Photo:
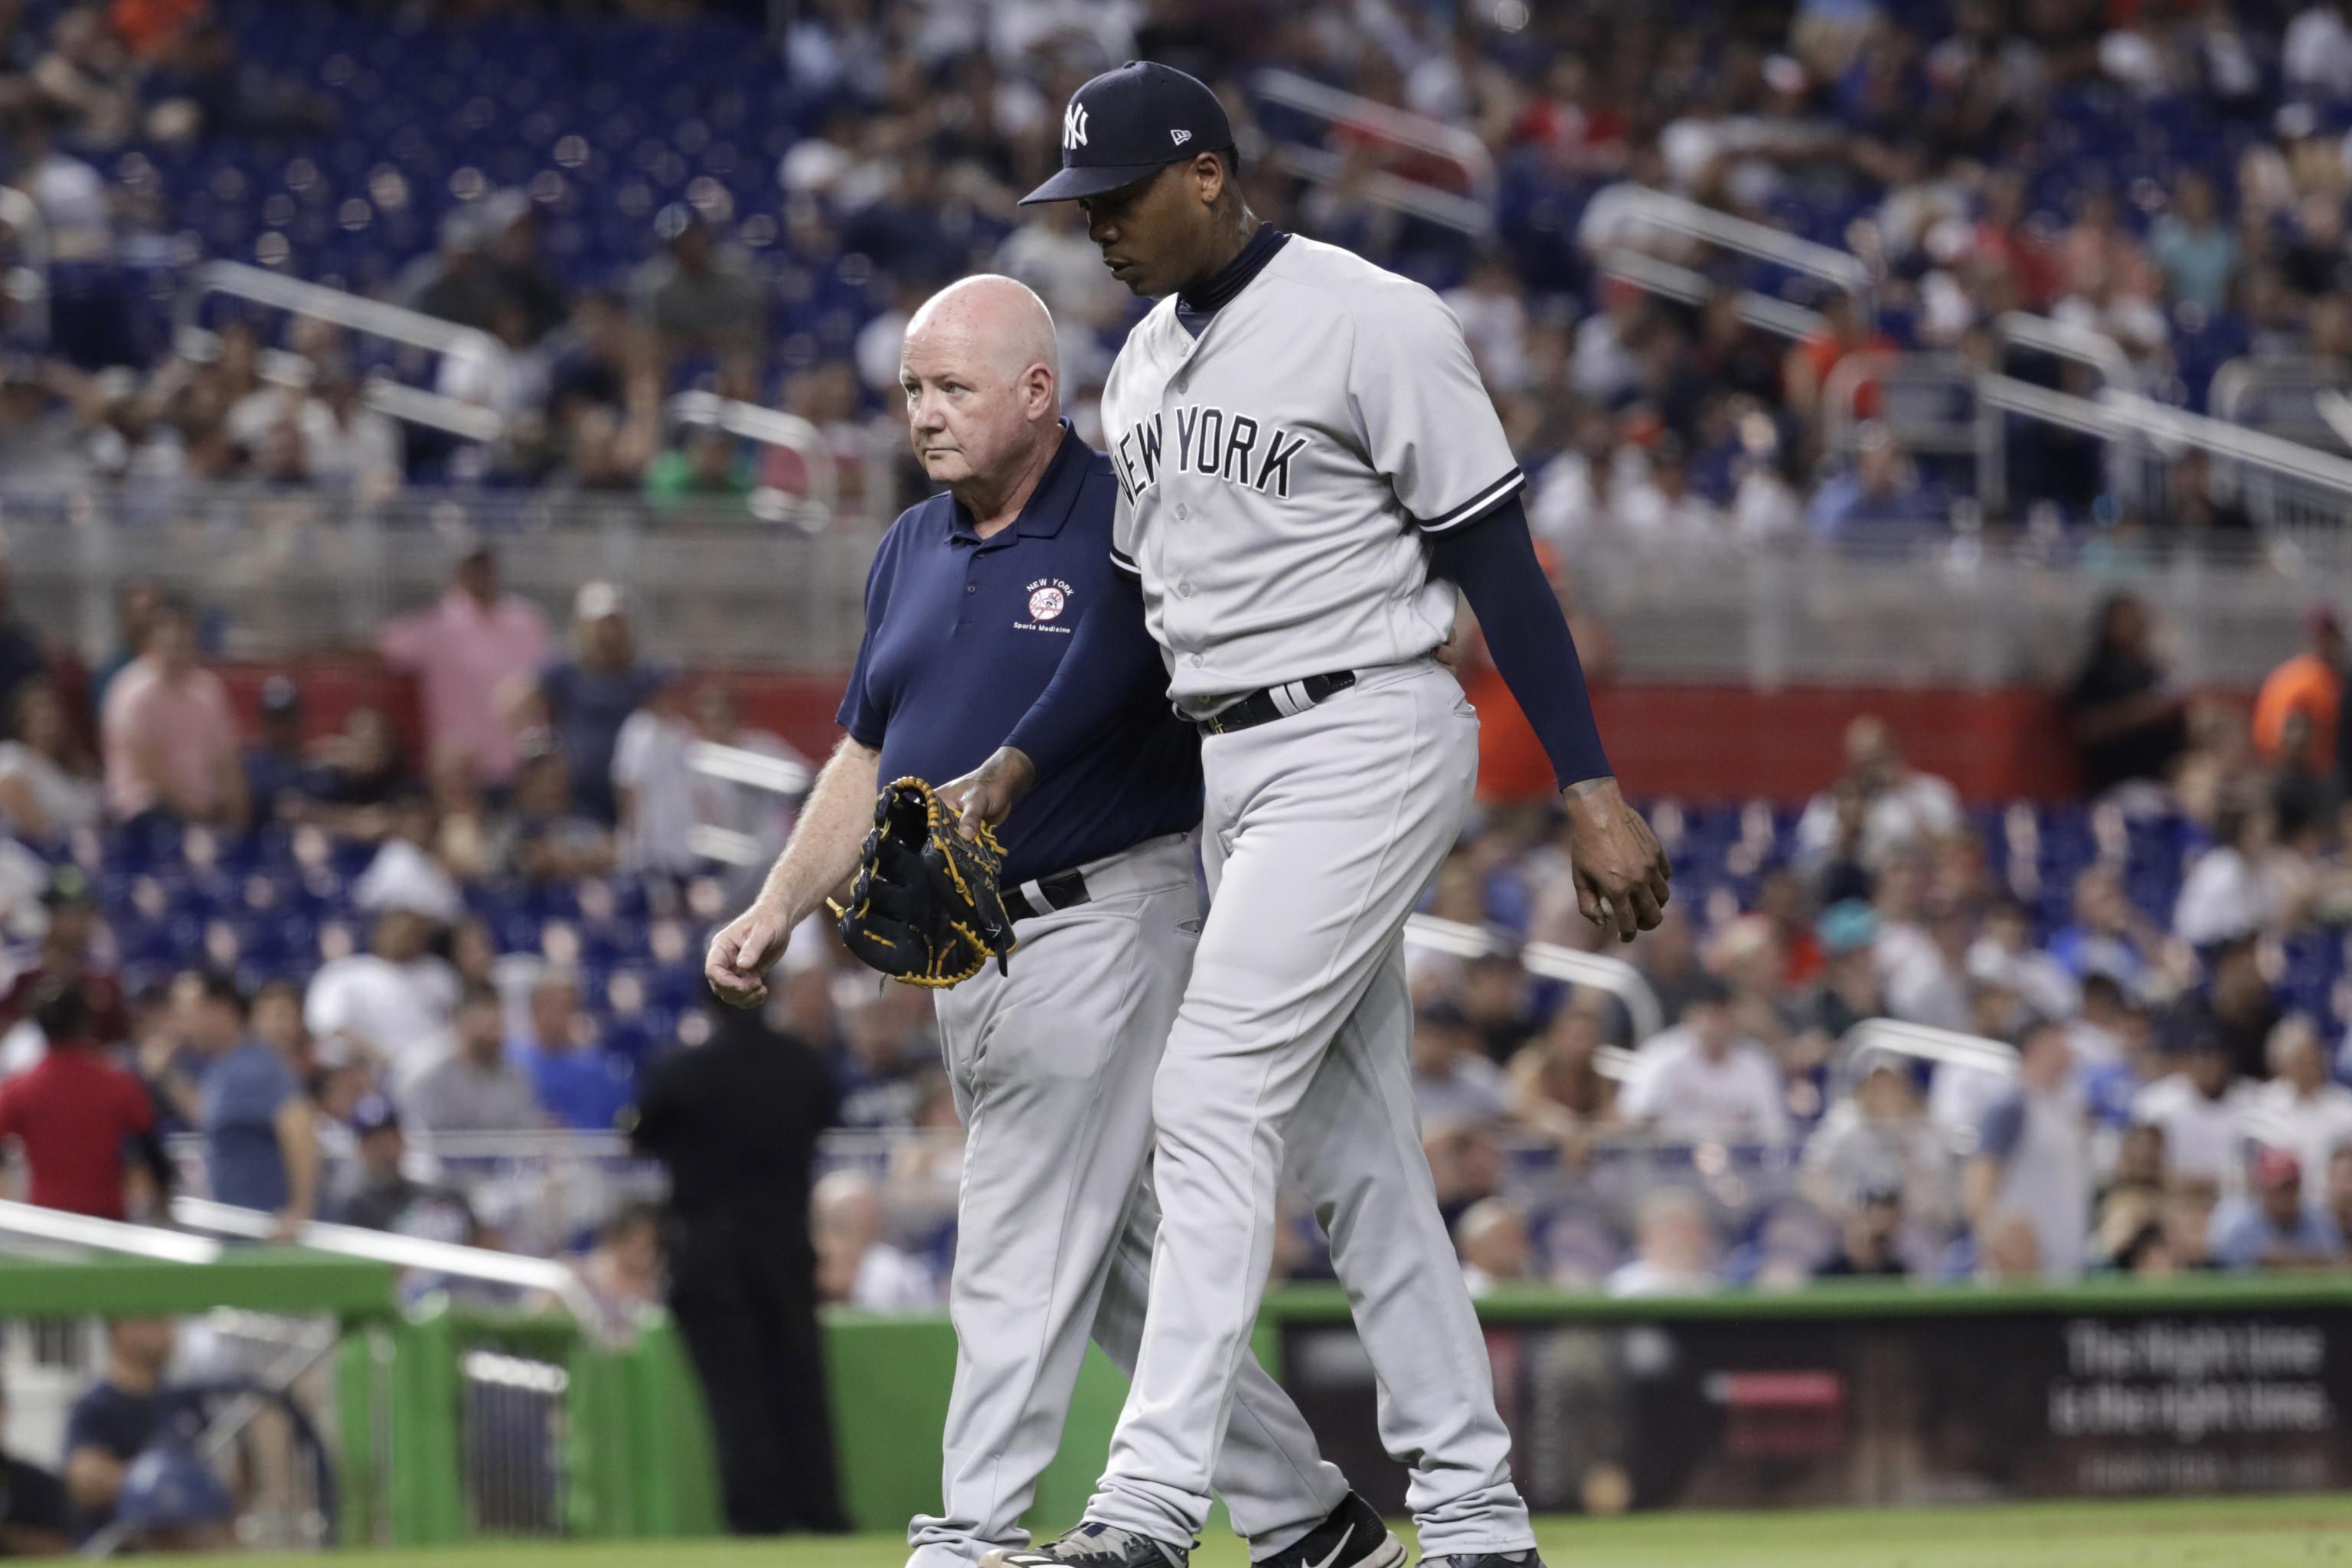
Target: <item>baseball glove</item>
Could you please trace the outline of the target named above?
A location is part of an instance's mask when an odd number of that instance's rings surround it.
[[[881,790],[847,908],[829,900],[845,944],[853,954],[887,976],[926,988],[948,988],[973,976],[993,956],[1002,973],[1016,940],[997,884],[1003,851],[992,831],[984,827],[973,842],[960,837],[957,818],[924,780],[907,776]]]

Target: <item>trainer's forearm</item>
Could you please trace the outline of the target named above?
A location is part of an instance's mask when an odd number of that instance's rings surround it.
[[[878,752],[845,735],[816,776],[787,844],[768,875],[759,898],[796,925],[856,869],[866,833],[871,823],[878,787]]]

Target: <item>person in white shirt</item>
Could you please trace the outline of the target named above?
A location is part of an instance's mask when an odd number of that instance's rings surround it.
[[[1909,767],[1893,730],[1883,719],[1865,714],[1851,721],[1844,737],[1846,769],[1841,782],[1858,788],[1867,800],[1862,841],[1864,865],[1877,870],[1900,852],[1927,846],[1963,826],[1958,793],[1947,780]],[[1816,861],[1828,854],[1837,837],[1839,785],[1835,783],[1811,799],[1797,827],[1800,856]]]
[[[320,1060],[333,1066],[358,1057],[378,1063],[390,1074],[395,1091],[404,1091],[450,1051],[459,986],[455,970],[425,951],[432,929],[430,917],[411,910],[393,907],[377,916],[370,951],[329,961],[316,972],[305,997],[304,1016]]]
[[[1508,1098],[1501,1070],[1479,1050],[1479,1038],[1461,1009],[1450,1001],[1439,1000],[1419,1009],[1411,1043],[1412,1086],[1417,1111],[1424,1128],[1486,1124],[1505,1118]]]
[[[1781,1071],[1769,1052],[1754,1039],[1740,1036],[1730,1005],[1730,990],[1719,977],[1703,973],[1694,984],[1680,1024],[1655,1036],[1639,1048],[1632,1074],[1620,1094],[1619,1110],[1629,1122],[1647,1125],[1666,1138],[1717,1140],[1783,1147],[1792,1137]]]
[[[2081,1273],[2087,1247],[2093,1169],[2082,1104],[2070,1087],[2072,1061],[2063,1026],[2044,1022],[2028,1034],[2022,1043],[2015,1089],[1987,1110],[1979,1130],[1979,1150],[1964,1172],[1963,1202],[1976,1233],[1980,1254],[2008,1256],[2011,1231],[2031,1235],[2022,1250],[2032,1255],[2042,1279],[2053,1282],[2069,1281]],[[2003,1266],[1995,1272],[2007,1278],[2015,1270]]]
[[[1636,1222],[1635,1258],[1611,1273],[1604,1288],[1612,1298],[1632,1299],[1709,1293],[1722,1284],[1715,1267],[1717,1242],[1705,1199],[1687,1188],[1668,1188],[1651,1194],[1643,1203]]]
[[[1474,1299],[1492,1294],[1497,1285],[1528,1278],[1528,1239],[1524,1223],[1516,1208],[1503,1198],[1486,1198],[1465,1209],[1454,1226],[1454,1239],[1461,1257],[1465,1283]]]
[[[2267,803],[2232,803],[2217,811],[2214,823],[2215,843],[2190,866],[2176,904],[2172,927],[2178,938],[2201,948],[2252,935],[2294,917],[2307,879],[2293,855],[2275,843],[2275,816]]]
[[[2227,1045],[2209,1029],[2201,1029],[2175,1045],[2179,1068],[2139,1090],[2132,1100],[2132,1121],[2163,1128],[2173,1173],[2212,1182],[2225,1190],[2236,1190],[2242,1172],[2242,1148],[2254,1085],[2234,1076]]]
[[[2273,1079],[2252,1091],[2244,1119],[2246,1131],[2258,1142],[2293,1154],[2302,1171],[2326,1173],[2335,1150],[2352,1144],[2352,1090],[2329,1079],[2325,1050],[2317,1026],[2307,1015],[2294,1014],[2282,1020],[2272,1031],[2265,1049]]]
[[[843,1168],[819,1180],[812,1193],[813,1227],[820,1297],[865,1310],[887,1313],[922,1310],[939,1306],[941,1298],[937,1280],[915,1257],[882,1240],[883,1212],[874,1179],[861,1172]]]

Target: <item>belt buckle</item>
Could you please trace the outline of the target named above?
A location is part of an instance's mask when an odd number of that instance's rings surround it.
[[[1201,721],[1202,726],[1213,734],[1222,734],[1225,731],[1222,711],[1211,715]]]

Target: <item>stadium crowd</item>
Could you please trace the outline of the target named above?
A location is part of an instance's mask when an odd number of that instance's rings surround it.
[[[1245,170],[1257,210],[1423,278],[1460,315],[1535,484],[1532,515],[1552,542],[1680,549],[1781,538],[1900,537],[1968,514],[1969,473],[1898,449],[1866,374],[1841,394],[1841,362],[1874,349],[1939,350],[1990,364],[1994,318],[2021,308],[2109,335],[2154,395],[2200,408],[2222,363],[2340,357],[2352,344],[2345,234],[2351,35],[2333,3],[2098,5],[2093,0],[1657,7],[1309,4],[1251,28],[1217,5],[931,5],[861,0],[803,8],[772,51],[732,6],[625,5],[596,27],[641,72],[646,114],[617,107],[619,82],[573,97],[523,80],[560,37],[527,5],[465,5],[444,25],[395,29],[386,8],[297,16],[281,5],[189,1],[175,5],[11,5],[0,13],[0,102],[13,176],[45,220],[55,276],[42,311],[14,303],[0,386],[0,445],[12,487],[323,486],[373,497],[414,480],[537,489],[777,517],[814,483],[804,457],[707,429],[667,429],[665,395],[695,387],[804,416],[837,460],[849,525],[887,519],[920,481],[896,456],[896,341],[912,304],[954,276],[993,268],[1034,283],[1061,323],[1066,391],[1082,429],[1135,304],[1109,281],[1072,213],[1048,208],[1016,225],[1013,198],[1054,159],[1053,108],[1100,62],[1148,54],[1217,83],[1254,149],[1325,142],[1325,129],[1248,89],[1254,72],[1282,68],[1472,134],[1492,165],[1493,232],[1475,237],[1381,204],[1388,175],[1459,195],[1470,177],[1446,160],[1357,125],[1329,133],[1336,178],[1310,184],[1263,155]],[[486,334],[431,363],[396,362],[323,324],[214,301],[211,335],[170,332],[160,305],[201,256],[219,253],[400,302]],[[2012,512],[2168,535],[2242,532],[2247,521],[2193,453],[2145,497],[2076,438],[2021,426],[2010,442]],[[1713,265],[1616,199],[1635,184],[1686,195],[1853,253],[1873,279],[1864,302],[1768,267]],[[364,373],[403,374],[496,417],[487,440],[394,425],[363,396]],[[1694,306],[1613,282],[1595,257],[1625,247],[1707,269],[1718,291]],[[458,146],[383,136],[387,93],[463,100]],[[1816,308],[1821,325],[1792,343],[1742,321],[1737,293],[1748,286]],[[1826,400],[1843,395],[1864,422],[1846,451],[1827,441]],[[709,81],[681,97],[664,70],[690,58]],[[2072,386],[2055,363],[2011,366]]]

